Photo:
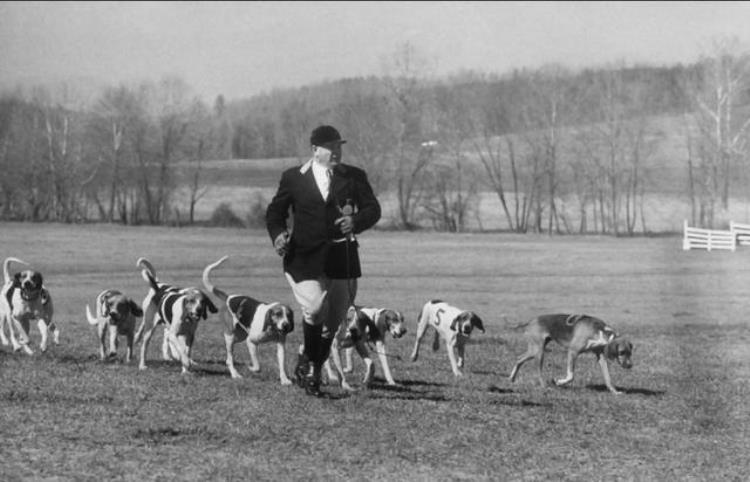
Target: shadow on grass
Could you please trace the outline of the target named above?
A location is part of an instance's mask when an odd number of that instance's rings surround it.
[[[488,392],[493,393],[507,394],[510,393],[516,393],[515,390],[508,388],[502,388],[493,385],[488,387]]]
[[[445,383],[435,382],[431,382],[420,380],[396,380],[399,384],[407,387],[414,386],[420,386],[441,387],[445,387],[446,385]]]
[[[67,355],[53,356],[57,363],[79,364],[89,362],[102,362],[97,354],[93,354],[82,356],[77,356],[66,354]],[[46,352],[43,356],[48,356]],[[110,359],[106,359],[106,361],[110,361]]]
[[[542,407],[549,408],[553,406],[550,402],[540,403],[522,399],[499,399],[497,400],[492,400],[488,402],[491,405],[498,405],[518,407]]]
[[[367,393],[369,398],[373,399],[392,400],[426,401],[441,402],[447,402],[452,400],[441,393],[420,392],[412,391],[392,392],[400,394],[392,396],[370,391],[364,391],[361,393]]]
[[[642,388],[627,388],[615,386],[616,389],[626,394],[638,394],[648,396],[662,396],[667,392],[664,390],[653,390]],[[605,385],[601,384],[590,384],[586,386],[587,389],[600,392],[605,392],[609,390]]]
[[[525,407],[551,407],[552,403],[540,403],[522,399],[514,398],[503,398],[490,401],[489,404],[494,405],[516,406]],[[488,386],[488,392],[502,394],[513,394],[517,392],[513,389],[494,386]]]
[[[508,378],[509,374],[510,373],[501,373],[496,371],[486,370],[472,370],[469,372],[473,374],[484,375],[490,375],[499,377],[504,378]]]

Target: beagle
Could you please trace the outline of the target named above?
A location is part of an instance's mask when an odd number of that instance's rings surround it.
[[[515,381],[519,368],[527,361],[536,357],[538,364],[538,379],[543,388],[546,384],[542,376],[543,357],[547,343],[552,339],[567,349],[567,377],[553,381],[556,385],[560,386],[570,383],[574,377],[575,360],[579,354],[589,352],[594,353],[600,365],[606,386],[613,393],[617,394],[621,393],[612,385],[608,368],[608,360],[616,360],[623,368],[630,369],[632,365],[631,357],[633,349],[632,343],[623,337],[618,336],[615,331],[600,319],[588,315],[546,314],[516,326],[515,328],[525,327],[525,335],[528,341],[527,351],[518,359],[509,376],[511,382]]]
[[[109,357],[116,357],[118,335],[127,338],[127,349],[125,357],[126,364],[131,362],[135,337],[136,318],[143,316],[143,310],[133,300],[117,290],[110,289],[103,291],[97,295],[95,304],[96,316],[92,315],[89,305],[86,305],[86,314],[88,322],[92,325],[96,325],[98,334],[100,358],[102,361]],[[105,347],[107,339],[109,339],[109,352]]]
[[[18,351],[22,349],[26,354],[33,355],[33,350],[29,347],[30,337],[30,321],[35,320],[41,335],[40,348],[42,352],[46,351],[48,343],[48,336],[52,333],[53,343],[59,344],[60,331],[52,320],[54,311],[52,299],[48,290],[44,287],[42,274],[36,270],[28,269],[18,272],[11,276],[10,271],[10,264],[14,262],[28,266],[26,262],[14,257],[7,257],[3,263],[4,284],[0,294],[0,342],[4,345],[10,344],[4,333],[7,324],[13,350]]]
[[[202,279],[203,284],[207,291],[221,300],[223,305],[219,311],[224,322],[224,338],[227,357],[226,364],[232,378],[242,378],[234,366],[233,353],[233,348],[236,343],[246,342],[251,360],[249,364],[250,371],[257,373],[260,369],[257,352],[259,344],[275,341],[280,382],[283,386],[293,384],[286,372],[285,353],[286,336],[294,330],[294,322],[293,311],[288,305],[277,302],[270,303],[262,302],[248,296],[236,294],[230,295],[214,286],[210,280],[210,272],[224,262],[229,256],[225,256],[204,268]],[[231,320],[226,316],[228,312],[231,316]]]
[[[139,258],[136,265],[142,268],[142,277],[150,284],[150,289],[143,301],[142,308],[144,313],[142,322],[135,336],[137,343],[143,336],[143,342],[141,346],[139,369],[146,370],[145,355],[149,341],[156,327],[160,324],[166,324],[165,329],[162,353],[164,359],[175,359],[181,362],[183,374],[189,373],[189,369],[194,363],[190,357],[199,320],[207,318],[207,312],[217,313],[218,309],[204,292],[195,287],[181,288],[160,282],[156,279],[155,272],[150,262],[144,258]]]
[[[463,376],[460,369],[464,366],[465,352],[465,344],[475,327],[483,333],[485,332],[482,321],[474,312],[460,309],[440,300],[431,300],[424,305],[419,316],[415,345],[411,357],[412,362],[418,359],[419,346],[428,326],[434,327],[436,331],[432,346],[434,350],[438,350],[440,338],[445,341],[452,370],[455,376]]]
[[[352,371],[351,351],[355,348],[365,364],[365,375],[362,382],[364,386],[369,386],[374,375],[374,366],[365,342],[375,343],[375,351],[378,356],[387,384],[393,386],[397,385],[390,371],[385,348],[385,340],[388,333],[395,339],[401,338],[407,331],[403,315],[398,311],[391,309],[362,307],[353,305],[347,310],[346,324],[342,324],[339,333],[334,339],[330,357],[325,363],[329,380],[339,382],[343,388],[351,390],[351,386],[346,382],[344,374]],[[344,350],[346,365],[343,369],[339,350]],[[331,367],[332,360],[335,370]]]

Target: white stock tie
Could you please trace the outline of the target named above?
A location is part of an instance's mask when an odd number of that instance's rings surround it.
[[[326,169],[325,172],[325,176],[322,183],[321,190],[324,199],[327,199],[329,193],[332,175],[332,173],[330,169]]]

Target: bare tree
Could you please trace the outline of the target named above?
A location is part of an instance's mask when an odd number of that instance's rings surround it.
[[[548,66],[531,75],[527,95],[528,101],[523,113],[524,122],[527,130],[523,136],[535,161],[540,161],[542,166],[544,198],[538,197],[534,199],[535,228],[538,232],[545,230],[549,233],[561,231],[559,214],[557,205],[559,192],[559,164],[564,133],[563,126],[572,122],[576,100],[566,88],[566,84],[569,74],[559,66]],[[542,214],[546,211],[546,229],[542,224]]]
[[[698,136],[691,142],[704,168],[692,172],[704,176],[702,182],[706,198],[701,204],[701,220],[707,227],[713,227],[715,214],[714,209],[718,201],[725,210],[729,205],[730,191],[733,169],[741,168],[746,169],[741,163],[747,153],[748,132],[750,128],[750,115],[740,113],[738,106],[742,97],[750,86],[750,54],[741,50],[737,38],[722,38],[714,40],[711,52],[700,60],[701,76],[688,80],[687,89],[691,92],[695,107],[694,115],[692,121]]]
[[[433,146],[430,134],[435,130],[430,128],[429,111],[429,98],[425,96],[422,86],[429,70],[429,62],[417,52],[416,48],[408,42],[400,46],[392,59],[391,71],[392,75],[385,80],[390,93],[389,97],[393,110],[393,117],[396,123],[396,134],[391,144],[387,145],[393,162],[398,208],[399,223],[403,228],[412,229],[417,226],[414,217],[421,193],[425,174],[425,169],[433,159]]]

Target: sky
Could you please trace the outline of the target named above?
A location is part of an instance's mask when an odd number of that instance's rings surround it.
[[[669,65],[694,62],[716,39],[734,37],[745,47],[750,46],[750,2],[294,2],[0,2],[0,88],[69,82],[115,85],[159,80],[166,76],[179,76],[200,96],[210,102],[220,93],[230,100],[248,97],[277,88],[297,87],[342,78],[389,74],[389,61],[400,47],[410,44],[421,57],[429,60],[434,75],[447,75],[465,70],[501,74],[520,68],[534,68],[553,63],[575,68],[623,64]]]

